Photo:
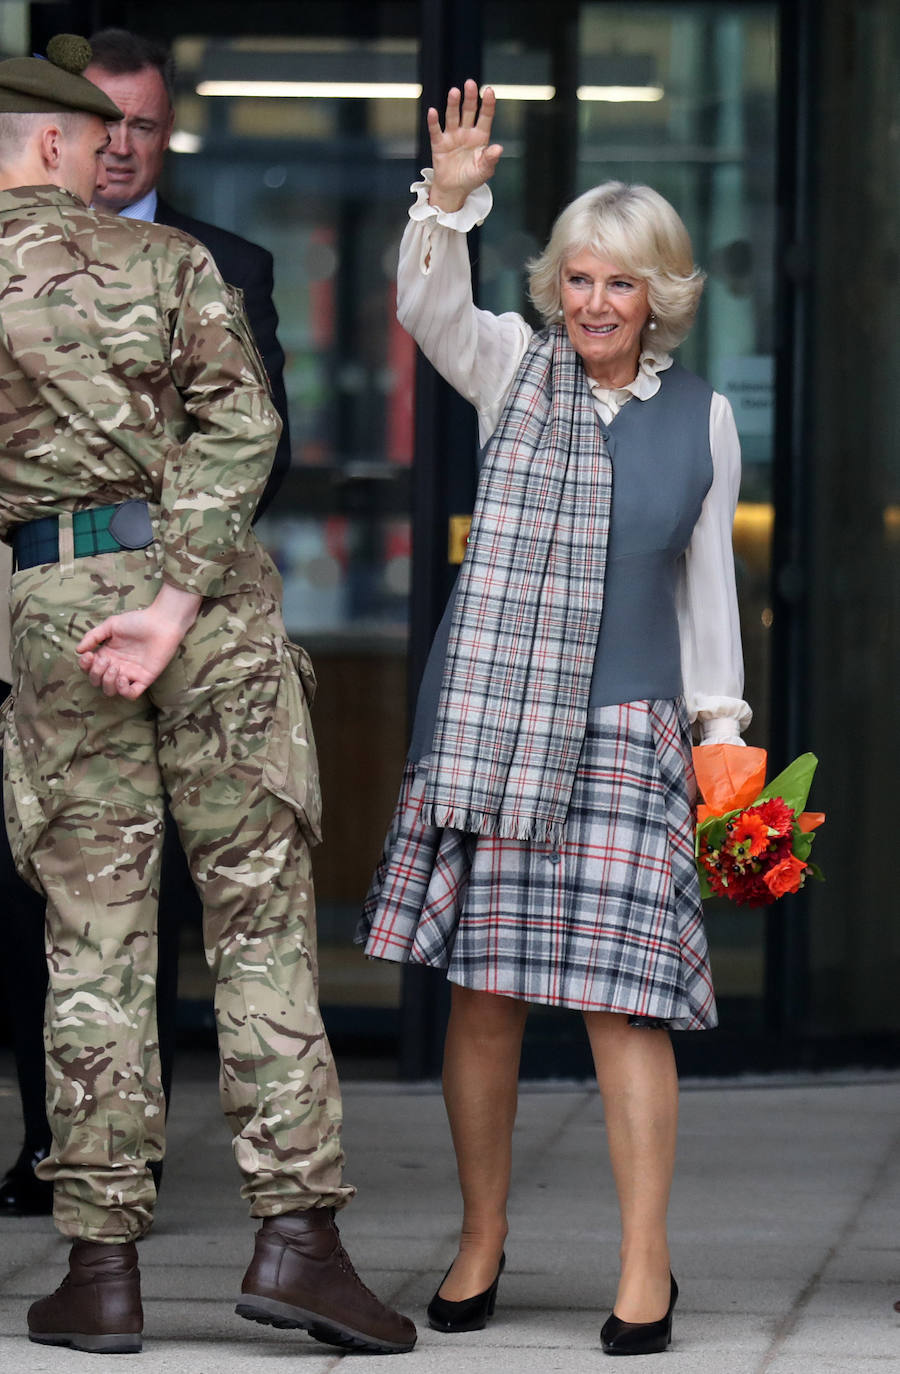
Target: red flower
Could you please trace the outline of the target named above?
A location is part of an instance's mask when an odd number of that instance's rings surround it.
[[[769,827],[782,837],[791,835],[795,817],[792,808],[786,805],[782,798],[776,797],[759,803],[752,808]]]
[[[794,893],[802,886],[808,865],[806,861],[799,859],[792,854],[771,868],[763,875],[763,879],[771,894],[773,901],[787,893]]]
[[[738,869],[725,851],[711,851],[701,848],[700,861],[707,875],[710,887],[715,895],[726,898],[736,905],[761,906],[770,904],[776,900],[775,896],[765,884],[761,861],[753,861],[753,867]]]
[[[760,906],[772,904],[783,891],[796,891],[802,880],[798,880],[794,888],[782,887],[776,890],[768,884],[768,875],[774,868],[782,872],[779,882],[793,881],[793,875],[782,871],[786,860],[792,859],[793,835],[793,811],[780,799],[774,799],[745,809],[729,823],[725,839],[720,849],[710,850],[706,836],[701,836],[699,858],[714,893],[727,898],[736,905]]]
[[[704,836],[701,841],[701,847],[699,859],[707,875],[710,886],[715,895],[727,897],[732,895],[729,890],[727,874],[725,872],[725,865],[720,851],[711,851],[708,847]]]

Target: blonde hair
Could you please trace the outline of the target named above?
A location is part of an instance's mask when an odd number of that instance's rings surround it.
[[[657,327],[647,338],[642,335],[642,347],[651,342],[660,349],[670,351],[683,341],[693,323],[706,275],[694,265],[691,241],[683,221],[668,201],[650,187],[613,181],[597,186],[575,199],[559,214],[543,253],[527,263],[530,297],[547,325],[561,318],[561,274],[566,261],[586,249],[627,273],[646,280],[649,306]]]

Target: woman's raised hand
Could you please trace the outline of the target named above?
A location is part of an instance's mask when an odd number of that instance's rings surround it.
[[[477,82],[472,79],[465,81],[463,93],[454,87],[448,93],[444,125],[442,130],[438,111],[432,106],[426,114],[431,143],[434,177],[429,196],[430,203],[445,211],[453,212],[462,206],[468,194],[486,182],[493,174],[502,153],[502,145],[489,143],[496,102],[493,90],[487,87],[479,105]]]

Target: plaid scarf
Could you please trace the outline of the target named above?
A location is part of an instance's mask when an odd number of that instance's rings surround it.
[[[490,439],[480,481],[466,555],[460,572],[425,795],[423,820],[436,826],[524,840],[558,840],[565,823],[586,728],[590,688],[602,611],[613,472],[584,371],[562,324],[536,334],[524,356],[496,431]]]

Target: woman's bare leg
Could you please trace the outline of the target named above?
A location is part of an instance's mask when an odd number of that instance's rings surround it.
[[[458,1255],[439,1293],[447,1301],[460,1301],[486,1290],[495,1278],[508,1229],[506,1210],[510,1183],[512,1135],[517,1106],[518,1075],[523,1032],[528,1011],[527,1004],[516,999],[469,989],[454,984],[443,1062],[443,1090],[456,1156],[464,1210]]]
[[[613,1311],[623,1321],[644,1322],[659,1320],[668,1308],[670,1292],[670,1265],[666,1221],[675,1157],[678,1110],[678,1083],[673,1051],[668,1031],[630,1026],[624,1015],[595,1012],[584,1015],[602,1097],[611,1160],[621,1214],[621,1275]]]

